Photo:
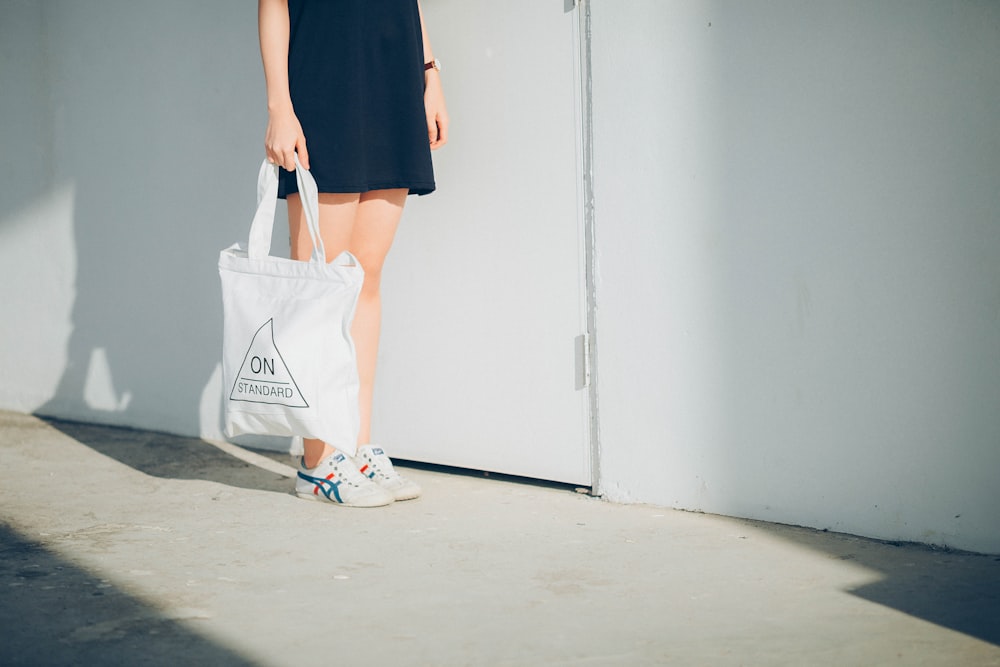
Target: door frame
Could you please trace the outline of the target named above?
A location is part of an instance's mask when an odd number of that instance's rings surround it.
[[[596,216],[594,191],[592,41],[591,0],[565,0],[565,11],[577,11],[577,25],[575,31],[577,60],[580,157],[579,161],[581,173],[583,224],[584,291],[586,296],[586,331],[584,352],[587,381],[589,426],[588,430],[591,459],[591,496],[603,495],[600,470],[602,444],[600,436],[598,341],[596,239]]]

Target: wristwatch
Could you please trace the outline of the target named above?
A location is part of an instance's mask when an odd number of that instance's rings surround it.
[[[426,62],[424,66],[424,70],[427,71],[433,68],[434,69],[439,71],[442,69],[440,60],[436,58],[429,62]]]

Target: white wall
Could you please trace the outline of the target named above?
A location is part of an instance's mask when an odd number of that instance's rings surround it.
[[[683,2],[593,0],[593,30],[600,402],[603,489],[608,497],[1000,553],[1000,181],[1000,5],[989,2]]]
[[[0,112],[3,119],[0,168],[0,293],[6,317],[0,332],[0,407],[189,434],[218,435],[219,390],[211,381],[216,372],[220,342],[220,302],[216,264],[219,249],[245,236],[253,201],[265,113],[256,36],[256,7],[243,2],[137,2],[104,0],[100,3],[7,1],[0,5]]]
[[[999,208],[1000,8],[994,3],[893,1],[844,3],[593,0],[593,28],[602,486],[610,497],[1000,553],[1000,333]],[[217,437],[220,310],[216,261],[218,250],[246,234],[264,117],[253,5],[244,2],[8,1],[0,4],[0,197],[0,408]]]

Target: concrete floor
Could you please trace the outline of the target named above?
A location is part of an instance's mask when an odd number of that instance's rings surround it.
[[[645,506],[617,506],[562,488],[416,468],[406,471],[424,486],[424,499],[372,510],[348,509],[301,501],[292,496],[286,456],[225,451],[199,440],[0,413],[0,665],[654,665],[1000,665],[1000,559]]]

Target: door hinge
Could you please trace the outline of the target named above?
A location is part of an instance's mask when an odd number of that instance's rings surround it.
[[[575,355],[575,386],[576,390],[581,390],[590,386],[591,373],[590,360],[590,335],[585,333],[578,336],[574,339]]]

